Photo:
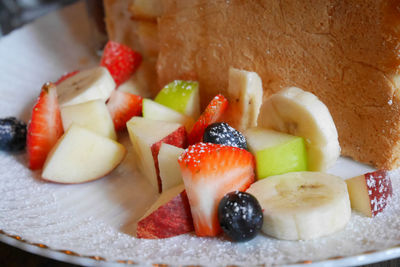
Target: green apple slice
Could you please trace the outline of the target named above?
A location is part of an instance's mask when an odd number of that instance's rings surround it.
[[[149,99],[143,99],[142,106],[142,111],[143,117],[147,119],[164,121],[169,122],[178,123],[184,125],[187,131],[190,131],[194,123],[194,119],[188,116],[182,114],[170,108]]]
[[[274,175],[283,174],[288,172],[307,171],[307,155],[305,143],[303,138],[282,133],[271,130],[259,128],[252,128],[245,131],[245,134],[250,151],[255,155],[257,175],[258,179],[262,179]]]
[[[155,99],[155,101],[161,104],[193,118],[196,119],[200,116],[199,86],[198,82],[194,81],[175,80],[164,87],[158,94]]]

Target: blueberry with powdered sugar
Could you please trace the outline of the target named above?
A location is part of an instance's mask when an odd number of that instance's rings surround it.
[[[24,149],[26,145],[26,140],[27,128],[26,123],[19,120],[14,117],[9,117],[0,119],[0,150],[11,151],[19,151]]]
[[[209,125],[205,130],[203,137],[203,142],[207,143],[211,143],[225,145],[229,146],[242,148],[247,150],[247,143],[245,137],[238,131],[223,121],[218,123],[214,123]]]
[[[234,241],[239,242],[251,240],[256,236],[262,227],[263,219],[263,214],[261,206],[255,197],[247,193],[239,191],[235,191],[225,195],[221,200],[218,207],[218,218],[221,227],[227,236]]]

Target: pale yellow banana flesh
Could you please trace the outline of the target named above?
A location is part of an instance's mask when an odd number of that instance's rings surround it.
[[[104,67],[98,67],[82,71],[81,71],[57,85],[57,90],[58,98],[60,106],[66,106],[79,104],[94,100],[103,100],[104,102],[109,98],[111,94],[115,89],[116,85],[111,75],[108,70]]]
[[[262,231],[266,234],[279,239],[292,240],[305,240],[312,239],[331,234],[344,228],[351,216],[351,211],[349,197],[346,184],[341,178],[336,176],[319,172],[297,172],[274,176],[257,181],[246,191],[257,198],[263,210],[264,219],[263,224]]]
[[[229,73],[229,82],[228,91],[226,97],[228,98],[230,106],[225,119],[231,126],[240,131],[244,131],[245,129],[257,126],[257,120],[262,102],[263,94],[262,83],[261,79],[257,73],[233,68],[230,68]]]

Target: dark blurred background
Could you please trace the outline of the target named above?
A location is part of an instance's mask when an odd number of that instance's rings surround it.
[[[76,2],[78,0],[0,0],[0,37],[5,35],[10,32],[14,29],[19,27],[26,23],[27,23],[47,13],[57,9],[63,6]]]

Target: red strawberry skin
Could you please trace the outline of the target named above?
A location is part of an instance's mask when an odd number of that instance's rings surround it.
[[[79,72],[80,71],[77,70],[70,72],[63,75],[55,82],[55,85],[59,85],[60,83],[73,76]]]
[[[134,116],[140,116],[142,111],[142,97],[136,95],[116,90],[112,93],[107,105],[108,109],[111,115],[114,125],[116,131],[122,130],[126,128],[126,122]]]
[[[142,60],[142,58],[140,54],[129,47],[118,43],[113,41],[109,41],[106,45],[101,59],[100,65],[105,67],[108,69],[116,84],[118,86],[126,81],[133,74],[140,64]]]
[[[184,154],[180,157],[178,161],[180,165],[183,178],[191,209],[196,234],[199,236],[215,236],[222,232],[218,219],[218,205],[223,196],[228,193],[236,190],[245,191],[255,180],[255,175],[254,171],[255,165],[255,161],[253,155],[244,149],[208,143],[199,143],[189,147]]]
[[[184,191],[177,196],[145,218],[139,221],[137,227],[137,237],[140,238],[152,239],[167,238],[190,232],[194,230],[190,208],[186,192]]]
[[[228,101],[223,95],[219,94],[212,99],[204,111],[194,125],[191,131],[188,136],[188,141],[190,145],[197,143],[202,141],[203,134],[208,125],[216,122],[221,119],[222,114],[227,110],[228,106]]]
[[[155,143],[151,146],[151,150],[155,166],[158,182],[159,193],[163,192],[159,168],[158,157],[159,151],[161,147],[162,143],[173,145],[180,148],[186,148],[187,142],[187,134],[184,126],[182,126],[172,133],[156,143]]]
[[[364,175],[365,179],[365,183],[367,187],[369,194],[372,216],[373,217],[382,212],[388,203],[390,197],[392,196],[393,192],[392,184],[389,176],[386,170],[378,170],[373,172],[367,173]]]
[[[29,168],[33,170],[40,169],[42,168],[49,152],[63,133],[63,129],[60,111],[57,99],[57,94],[55,85],[51,83],[46,83],[42,88],[41,93],[37,102],[33,108],[31,120],[28,127],[27,142],[27,149],[29,161]]]

